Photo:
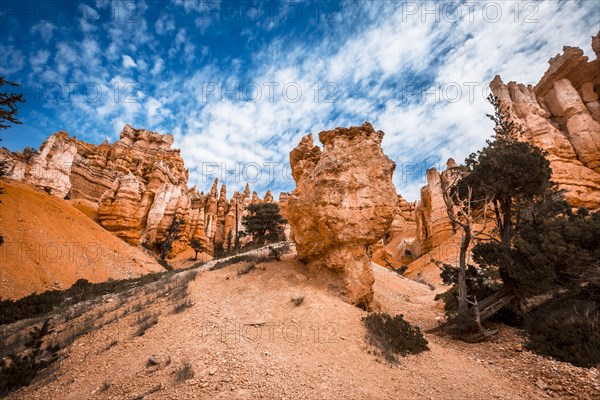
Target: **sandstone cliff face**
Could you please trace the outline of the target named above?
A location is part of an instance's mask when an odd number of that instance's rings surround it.
[[[101,200],[98,210],[98,217],[102,226],[130,244],[138,244],[141,232],[143,214],[140,207],[142,195],[145,191],[145,185],[133,174],[129,173],[116,179],[111,189],[108,190]]]
[[[503,107],[508,107],[514,120],[522,125],[525,131],[524,139],[545,150],[553,171],[552,180],[566,191],[565,196],[573,207],[583,206],[592,210],[600,209],[600,59],[600,33],[591,41],[597,59],[589,61],[580,48],[564,47],[564,53],[549,60],[550,67],[535,87],[510,82],[505,85],[498,75],[490,84],[492,91],[500,100]],[[413,247],[422,257],[409,265],[409,274],[417,272],[427,274],[432,280],[438,276],[438,268],[429,261],[433,258],[442,261],[456,262],[459,244],[447,212],[442,193],[453,180],[452,169],[447,169],[441,173],[432,169],[427,172],[427,185],[422,188],[420,201],[416,205],[414,217],[417,242]],[[412,237],[415,227],[398,223],[398,228],[390,231],[390,241],[384,248],[394,267],[403,262],[401,253],[395,250],[400,243],[397,237]],[[447,168],[455,165],[453,160],[448,160]],[[382,265],[386,265],[381,255],[378,260]]]
[[[421,254],[426,253],[445,242],[450,237],[454,234],[454,228],[448,215],[448,211],[443,196],[444,192],[452,182],[451,170],[447,169],[441,173],[432,168],[427,171],[427,185],[421,189],[421,198],[415,209],[416,234],[419,244]],[[454,166],[454,162],[451,158],[448,162],[447,167],[450,168]]]
[[[550,67],[535,88],[512,82],[504,84],[498,75],[490,84],[492,91],[501,101],[502,105],[509,107],[513,116],[525,129],[525,139],[547,151],[553,174],[552,178],[561,188],[566,190],[566,198],[575,207],[582,206],[592,209],[600,208],[600,68],[599,53],[600,33],[593,40],[593,47],[597,58],[590,62],[581,49],[572,47],[565,47],[563,54],[550,59]]]
[[[74,142],[68,139],[68,133],[60,131],[56,134],[51,136],[43,143],[39,152],[32,153],[28,148],[22,153],[9,154],[3,151],[0,157],[5,160],[8,168],[8,175],[12,178],[18,180],[25,180],[41,188],[49,188],[51,192],[57,196],[62,197],[66,196],[69,192],[71,188],[71,182],[69,178],[76,153],[77,153],[77,148]]]
[[[287,210],[288,202],[290,194],[286,192],[280,192],[278,200],[278,204],[280,208],[280,213],[287,221],[288,217]],[[291,237],[291,229],[289,224],[288,222],[285,226],[284,231],[285,237],[289,240]]]
[[[181,228],[182,238],[173,245],[172,255],[185,249],[190,240],[199,239],[210,252],[226,243],[228,234],[232,229],[231,216],[236,214],[231,208],[234,201],[228,202],[225,184],[219,191],[217,179],[207,195],[200,193],[194,188],[188,189],[188,172],[178,150],[172,149],[173,137],[141,129],[135,129],[126,124],[117,142],[94,145],[80,141],[64,132],[51,135],[38,152],[9,153],[5,150],[0,151],[0,158],[7,161],[10,177],[42,188],[49,187],[54,195],[63,198],[68,195],[73,200],[80,199],[97,205],[98,222],[105,228],[132,245],[144,243],[150,245],[163,238],[174,217],[183,219],[184,223]],[[240,197],[238,205],[239,231],[244,231],[241,225],[245,206],[251,203],[250,190],[248,186],[242,195],[233,194]],[[273,201],[269,192],[266,201]],[[256,202],[262,201],[256,196]]]
[[[381,146],[383,132],[374,130],[370,124],[366,123],[361,127],[343,128],[321,132],[318,137],[323,145],[323,150],[314,145],[312,135],[306,135],[290,154],[290,161],[296,188],[288,198],[285,213],[291,227],[291,236],[296,245],[298,255],[301,260],[333,277],[332,285],[349,301],[354,304],[368,306],[373,297],[372,286],[374,280],[367,248],[382,238],[389,229],[394,218],[398,200],[392,178],[395,165],[383,152]]]
[[[373,248],[373,261],[383,266],[397,268],[404,264],[408,264],[421,255],[420,243],[417,237],[417,227],[415,217],[416,202],[408,202],[400,195],[398,195],[398,204],[396,212],[388,233],[384,239]]]

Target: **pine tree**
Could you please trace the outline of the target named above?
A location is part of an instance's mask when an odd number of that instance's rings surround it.
[[[6,123],[21,124],[21,122],[15,117],[18,112],[17,103],[21,103],[25,101],[22,94],[9,93],[2,90],[5,85],[10,86],[17,87],[20,85],[4,80],[6,79],[0,75],[0,129],[7,129],[11,126]],[[0,178],[7,175],[7,165],[5,160],[0,160]],[[0,245],[4,244],[4,239],[2,235],[0,235]],[[5,192],[4,188],[0,188],[0,195]]]
[[[247,234],[252,235],[252,242],[258,245],[261,245],[267,242],[275,242],[285,239],[284,230],[284,225],[288,222],[280,215],[280,210],[278,205],[274,203],[259,203],[257,204],[252,204],[247,207],[248,213],[243,218],[242,223],[245,228]]]
[[[207,250],[203,244],[199,239],[193,239],[189,244],[191,248],[195,251],[195,260],[197,260],[199,251],[200,252],[204,252]]]
[[[7,81],[4,77],[0,76],[0,129],[6,129],[11,126],[6,123],[18,124],[22,123],[17,119],[16,115],[18,111],[17,103],[25,102],[24,98],[22,94],[9,93],[2,90],[5,85],[8,86],[17,87],[20,85]]]
[[[158,250],[159,248],[160,260],[164,261],[171,250],[174,242],[178,240],[182,237],[180,233],[181,226],[184,224],[184,220],[179,218],[175,214],[173,219],[166,233],[165,237],[162,241],[158,241],[157,244]]]
[[[519,140],[524,130],[511,119],[509,110],[502,108],[497,98],[490,95],[489,100],[495,111],[493,115],[488,115],[495,123],[495,137],[481,150],[470,155],[458,170],[456,183],[446,190],[445,199],[449,210],[455,209],[449,215],[454,224],[462,227],[462,238],[459,267],[452,271],[453,266],[445,266],[443,275],[447,281],[455,284],[453,291],[457,296],[457,311],[462,320],[470,313],[482,332],[481,322],[490,317],[513,300],[518,295],[514,281],[509,273],[512,261],[510,252],[520,219],[529,206],[552,191],[551,169],[543,151],[537,147]],[[473,248],[473,255],[480,268],[467,267],[465,257],[472,239],[476,242]],[[486,231],[486,219],[490,208],[493,212],[495,228],[490,236]],[[475,219],[483,219],[485,227],[474,232]],[[501,290],[496,290],[495,282],[499,282]],[[473,306],[467,313],[467,302]],[[482,300],[481,295],[493,293]]]

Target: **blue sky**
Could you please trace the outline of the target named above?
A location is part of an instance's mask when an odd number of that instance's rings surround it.
[[[21,85],[27,101],[20,109],[21,125],[2,132],[3,145],[14,151],[29,146],[38,148],[48,135],[62,129],[88,142],[116,141],[125,124],[173,135],[190,171],[190,184],[206,191],[215,177],[226,181],[230,189],[241,189],[247,182],[262,195],[268,188],[277,193],[295,188],[287,165],[289,153],[303,135],[341,126],[361,125],[365,120],[386,133],[383,143],[385,153],[398,164],[394,177],[397,190],[409,200],[417,200],[427,167],[442,167],[449,156],[459,161],[482,146],[493,130],[485,115],[491,108],[485,101],[488,82],[498,73],[503,79],[535,84],[546,70],[548,61],[566,45],[582,47],[587,55],[591,55],[591,36],[600,30],[600,5],[593,1],[480,1],[458,2],[387,1],[294,1],[144,0],[42,1],[4,0],[0,5],[0,74]]]

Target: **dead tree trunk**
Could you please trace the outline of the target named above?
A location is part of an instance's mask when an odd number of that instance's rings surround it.
[[[499,291],[489,296],[483,300],[479,303],[480,315],[481,321],[485,321],[490,318],[503,308],[512,302],[516,297],[516,295],[512,289],[505,287]]]
[[[462,337],[462,340],[469,342],[474,343],[480,342],[488,340],[493,336],[498,333],[498,330],[489,330],[483,327],[481,319],[480,307],[476,297],[474,297],[474,302],[468,301],[473,307],[473,310],[475,319],[475,323],[479,331],[475,334],[466,335]]]
[[[471,232],[470,223],[467,223],[463,228],[463,235],[461,240],[459,264],[458,285],[458,314],[459,318],[467,317],[468,312],[467,294],[466,281],[466,257],[471,239]]]

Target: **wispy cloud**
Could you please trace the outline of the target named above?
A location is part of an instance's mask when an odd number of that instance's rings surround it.
[[[281,3],[208,2],[179,0],[147,3],[100,0],[78,11],[71,25],[50,21],[35,21],[19,39],[2,40],[0,71],[11,78],[46,87],[58,84],[64,94],[71,90],[68,102],[29,104],[31,115],[45,115],[47,124],[20,127],[23,139],[11,139],[4,142],[14,147],[40,144],[27,141],[33,131],[66,129],[89,141],[115,140],[124,123],[173,134],[190,171],[190,183],[206,191],[215,176],[228,179],[229,186],[240,190],[248,180],[260,191],[294,189],[287,165],[289,152],[306,133],[369,122],[386,133],[383,143],[384,151],[398,164],[394,179],[398,191],[411,201],[417,198],[427,167],[442,167],[450,156],[459,162],[483,145],[493,130],[485,115],[491,109],[485,101],[488,82],[498,73],[506,79],[535,84],[547,67],[547,60],[567,45],[578,46],[590,53],[590,37],[600,29],[600,9],[592,2],[432,2],[362,1]]]

